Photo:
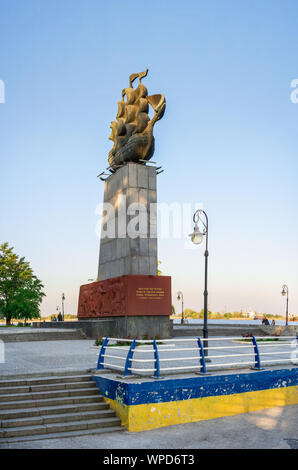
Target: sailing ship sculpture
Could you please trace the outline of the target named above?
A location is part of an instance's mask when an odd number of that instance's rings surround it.
[[[122,100],[118,102],[118,112],[115,120],[110,125],[112,131],[109,139],[115,143],[109,153],[108,160],[110,167],[112,173],[127,162],[134,162],[143,164],[153,156],[155,143],[153,133],[153,128],[156,122],[162,118],[164,114],[166,106],[165,98],[162,94],[148,95],[147,89],[141,81],[149,73],[147,68],[145,72],[130,74],[129,81],[129,87],[122,90]],[[148,113],[150,104],[154,111],[154,115],[151,120]],[[139,82],[137,88],[133,88],[133,82],[139,77]]]

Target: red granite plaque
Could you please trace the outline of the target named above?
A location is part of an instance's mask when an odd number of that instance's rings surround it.
[[[109,279],[80,286],[78,313],[78,318],[81,319],[87,318],[92,319],[114,316],[171,316],[171,276],[125,275]]]

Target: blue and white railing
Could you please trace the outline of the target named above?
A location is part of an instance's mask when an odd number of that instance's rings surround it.
[[[98,359],[97,370],[110,370],[120,372],[125,376],[137,375],[158,378],[167,374],[186,373],[194,372],[204,374],[214,371],[236,368],[250,368],[260,370],[267,366],[272,366],[280,364],[298,364],[298,336],[279,337],[277,341],[268,342],[263,340],[276,340],[277,337],[253,337],[252,338],[234,337],[188,338],[178,338],[159,340],[146,340],[111,338],[107,337],[103,340]],[[117,344],[122,342],[129,343],[131,346],[122,346]]]

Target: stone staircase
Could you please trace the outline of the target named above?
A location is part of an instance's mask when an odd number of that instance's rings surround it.
[[[0,379],[0,445],[4,443],[54,438],[71,437],[92,434],[99,434],[108,432],[123,431],[120,420],[115,413],[104,400],[91,378],[91,373],[87,371],[67,371],[40,375],[36,374]]]

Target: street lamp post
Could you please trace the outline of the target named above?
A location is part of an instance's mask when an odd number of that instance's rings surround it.
[[[281,295],[284,296],[286,295],[286,326],[288,326],[288,298],[289,290],[287,285],[283,285],[282,288]]]
[[[62,318],[64,322],[64,306],[65,296],[63,292],[62,295]]]
[[[205,211],[199,209],[194,213],[193,220],[195,224],[194,230],[192,234],[190,234],[191,240],[194,244],[198,245],[202,243],[204,236],[206,237],[206,244],[204,256],[205,257],[204,294],[204,323],[203,328],[204,348],[204,352],[205,356],[208,356],[208,324],[207,320],[208,316],[208,292],[207,288],[208,278],[208,258],[209,254],[208,249],[208,217]],[[199,221],[203,226],[203,231],[200,230],[199,225]]]
[[[181,324],[184,324],[184,303],[183,294],[180,290],[177,294],[177,300],[181,300],[182,304],[182,311]]]

